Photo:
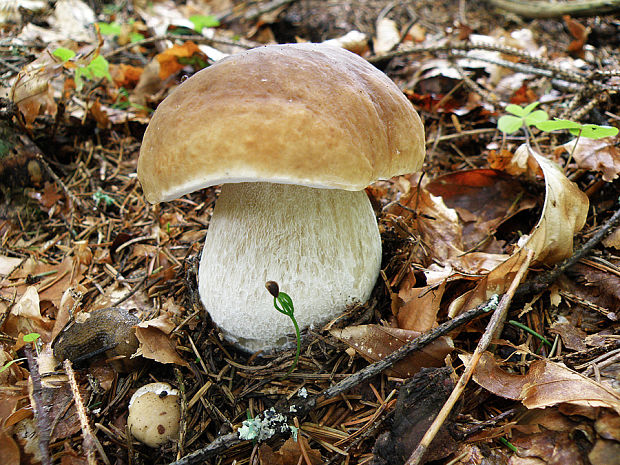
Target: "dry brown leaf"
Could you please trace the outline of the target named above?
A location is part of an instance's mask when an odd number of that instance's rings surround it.
[[[136,327],[136,336],[141,343],[136,355],[141,355],[146,358],[152,359],[164,364],[172,363],[183,366],[188,366],[188,364],[176,351],[174,342],[163,332],[159,329],[154,327]]]
[[[600,172],[604,181],[610,182],[617,178],[620,172],[620,150],[618,147],[619,137],[609,137],[598,139],[592,139],[581,137],[572,140],[560,147],[570,154],[571,152],[579,168]]]
[[[330,330],[331,334],[354,349],[363,357],[372,362],[381,360],[421,334],[420,332],[405,330],[398,328],[392,328],[379,325],[359,325],[344,328]],[[441,337],[436,341],[393,365],[391,372],[401,377],[410,377],[424,367],[439,367],[444,365],[445,356],[455,348],[450,337]]]
[[[620,413],[620,395],[608,388],[562,365],[546,360],[537,360],[531,364],[529,372],[525,375],[510,374],[501,369],[494,358],[490,353],[484,353],[481,358],[473,378],[476,383],[491,392],[499,396],[521,401],[528,409],[543,408],[563,403],[589,407],[608,407]]]
[[[559,166],[525,145],[521,145],[516,151],[526,151],[535,159],[544,173],[545,181],[545,201],[540,220],[530,235],[522,237],[519,242],[520,246],[525,247],[534,251],[534,260],[548,264],[554,264],[572,255],[573,249],[573,236],[584,226],[589,206],[588,197],[572,182],[565,175]]]
[[[19,73],[14,83],[10,93],[10,99],[15,103],[22,114],[27,124],[31,124],[39,114],[55,115],[57,107],[52,95],[52,90],[49,82],[62,71],[63,66],[59,59],[53,56],[50,50],[44,50],[37,59],[23,67]]]
[[[195,57],[207,64],[208,59],[205,54],[201,51],[195,43],[191,41],[187,41],[180,45],[173,45],[172,47],[157,55],[156,58],[159,64],[159,75],[160,79],[165,80],[182,69],[187,65],[180,62],[184,59]]]
[[[258,454],[260,465],[297,465],[302,455],[299,443],[291,438],[288,438],[278,451],[274,451],[267,443],[263,443],[259,448]],[[303,436],[299,435],[298,439],[306,451],[312,465],[319,465],[323,463],[320,451],[310,448],[308,442]],[[301,462],[306,465],[306,461]]]
[[[13,438],[3,431],[0,431],[0,462],[4,465],[20,465],[20,453],[19,448],[17,444]]]
[[[405,280],[401,286],[398,295],[400,301],[397,307],[396,317],[398,321],[398,327],[402,329],[423,332],[430,330],[437,324],[437,314],[439,310],[442,297],[445,290],[445,281],[438,286],[428,286],[420,288],[411,287],[410,280]]]
[[[613,441],[602,439],[598,439],[588,455],[591,464],[602,465],[617,465],[620,454],[620,443]]]
[[[400,199],[400,203],[418,213],[414,218],[413,213],[394,204],[387,212],[403,218],[405,222],[411,224],[418,231],[423,242],[429,245],[429,252],[434,259],[440,263],[446,262],[450,259],[458,257],[463,251],[462,238],[463,234],[461,225],[456,211],[447,207],[441,197],[432,195],[423,187],[417,186],[416,180],[411,180],[411,189]]]
[[[554,334],[558,334],[561,338],[564,346],[571,350],[580,351],[586,350],[586,346],[585,341],[586,333],[564,318],[554,322],[550,327],[549,331]]]
[[[476,246],[478,251],[501,253],[500,245],[490,240],[492,234],[500,224],[519,212],[524,210],[533,208],[536,204],[536,200],[528,193],[517,179],[499,171],[488,169],[475,169],[446,174],[438,177],[429,182],[425,187],[433,195],[441,196],[446,206],[457,211],[463,223],[463,240],[464,248],[468,250]]]
[[[524,434],[515,433],[509,441],[518,448],[519,452],[512,457],[509,463],[511,465],[539,464],[554,465],[587,465],[587,462],[583,456],[582,451],[573,437],[571,432],[543,431],[539,433],[522,435]]]

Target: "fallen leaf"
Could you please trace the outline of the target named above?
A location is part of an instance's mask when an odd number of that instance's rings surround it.
[[[401,286],[398,295],[400,301],[397,310],[396,316],[398,323],[398,327],[402,329],[423,332],[430,330],[437,324],[437,315],[445,288],[445,281],[438,286],[428,286],[420,288],[411,287],[410,280],[405,280]]]
[[[617,465],[620,454],[620,442],[602,439],[598,439],[588,456],[590,463],[598,465]]]
[[[160,79],[164,80],[175,74],[189,64],[195,65],[194,67],[197,71],[207,66],[208,60],[207,56],[202,52],[194,42],[187,41],[180,45],[175,45],[156,56],[159,66],[159,75]]]
[[[463,229],[463,245],[466,250],[478,245],[477,250],[497,253],[501,252],[499,244],[493,249],[489,249],[488,244],[492,244],[491,238],[493,233],[500,224],[519,212],[536,206],[536,201],[525,189],[517,179],[499,171],[486,169],[476,169],[457,172],[437,177],[424,186],[432,194],[442,198],[447,207],[454,209],[458,214],[464,224]]]
[[[571,350],[580,351],[586,350],[586,346],[585,341],[586,333],[564,318],[554,322],[548,330],[553,334],[557,334],[561,337],[563,345]]]
[[[287,439],[281,447],[276,451],[266,443],[261,444],[258,453],[259,461],[260,465],[297,465],[302,455],[299,440],[304,448],[309,458],[312,465],[320,465],[323,461],[319,451],[310,447],[307,440],[302,436],[298,435],[297,442],[291,438]],[[303,461],[304,465],[306,465],[307,461]]]
[[[188,366],[188,363],[176,353],[175,345],[168,335],[167,335],[159,329],[154,327],[136,327],[135,332],[140,344],[137,354],[164,364],[173,363],[182,366]]]
[[[500,368],[495,359],[490,353],[484,353],[473,376],[474,381],[482,387],[499,396],[521,401],[529,409],[542,408],[564,403],[590,407],[608,407],[620,413],[620,395],[612,390],[562,365],[546,360],[538,360],[532,363],[526,375],[509,374]]]
[[[371,324],[367,325],[350,326],[343,329],[330,329],[331,334],[354,349],[364,358],[372,362],[381,360],[421,334],[420,332],[406,330]],[[452,339],[444,336],[427,346],[393,365],[390,371],[398,376],[405,378],[410,377],[424,367],[434,367],[443,366],[445,357],[454,349]]]
[[[542,170],[545,178],[545,200],[541,217],[529,236],[523,236],[519,242],[520,247],[526,247],[534,251],[534,260],[548,264],[554,264],[572,255],[573,249],[573,236],[584,226],[589,206],[588,197],[572,182],[565,175],[559,166],[525,145],[521,145],[516,151],[527,151],[536,161]]]
[[[536,434],[523,434],[515,433],[509,441],[518,448],[518,451],[509,462],[510,465],[525,464],[534,464],[538,463],[552,465],[587,465],[587,461],[583,455],[582,449],[573,437],[571,432],[544,431]],[[537,461],[527,461],[527,459],[533,459]]]
[[[578,167],[583,169],[600,172],[604,181],[610,182],[616,179],[620,172],[620,150],[618,147],[619,137],[609,137],[598,139],[592,139],[581,137],[572,140],[561,146],[561,149],[572,155]]]
[[[609,411],[605,410],[600,415],[595,422],[595,430],[602,438],[607,439],[614,440],[620,442],[620,416]]]
[[[19,448],[17,444],[13,438],[3,431],[0,431],[0,462],[4,465],[20,465],[20,453]]]
[[[407,224],[411,224],[418,232],[423,242],[429,245],[428,253],[438,262],[443,263],[461,254],[464,249],[462,243],[463,232],[458,216],[455,210],[447,207],[441,197],[432,195],[423,186],[419,186],[416,180],[412,178],[410,191],[402,196],[399,202],[388,209],[388,213],[402,218]],[[399,205],[412,209],[407,210]],[[415,216],[411,210],[416,211]]]

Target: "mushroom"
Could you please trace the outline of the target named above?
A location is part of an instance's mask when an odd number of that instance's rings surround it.
[[[301,328],[320,325],[345,311],[351,304],[367,302],[380,271],[381,243],[376,217],[364,189],[374,181],[419,170],[424,158],[424,126],[410,102],[388,77],[359,56],[340,48],[316,44],[265,45],[221,60],[184,81],[157,107],[144,136],[138,163],[138,176],[147,200],[153,203],[171,200],[204,187],[223,184],[210,223],[200,263],[198,281],[201,300],[224,337],[248,351],[268,351],[284,346],[292,332],[289,318],[273,309],[273,299],[263,285],[273,279],[294,300],[296,318]]]
[[[133,437],[150,447],[157,447],[177,438],[179,430],[180,415],[179,392],[166,383],[160,382],[154,382],[143,386],[136,390],[129,402],[127,425]]]

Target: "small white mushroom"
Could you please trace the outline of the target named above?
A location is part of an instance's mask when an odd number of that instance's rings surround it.
[[[133,437],[150,447],[157,447],[178,438],[180,415],[179,392],[166,383],[156,382],[140,387],[133,395],[129,403],[129,412],[127,424]]]

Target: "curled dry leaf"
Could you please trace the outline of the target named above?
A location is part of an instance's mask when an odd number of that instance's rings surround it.
[[[150,326],[148,322],[141,323],[135,330],[140,345],[137,353],[146,358],[152,359],[165,364],[173,363],[182,366],[188,366],[188,364],[176,351],[176,346],[172,339],[162,329],[161,321],[157,318],[157,322],[154,326]]]
[[[399,302],[395,307],[399,328],[403,329],[423,332],[432,329],[437,323],[437,314],[443,294],[445,290],[445,281],[438,286],[428,286],[420,288],[411,287],[410,280],[405,280],[401,286],[398,294]]]
[[[529,151],[530,156],[534,158],[542,169],[545,179],[545,200],[541,217],[531,234],[520,239],[520,245],[528,248],[534,251],[534,260],[548,264],[554,264],[570,256],[573,251],[573,236],[584,226],[589,206],[588,197],[572,182],[565,175],[558,165],[523,144],[517,151]]]
[[[297,465],[302,455],[299,442],[301,440],[301,446],[303,446],[310,461],[310,465],[318,465],[323,463],[320,451],[313,449],[309,446],[308,442],[303,436],[299,435],[297,442],[291,438],[286,440],[279,450],[275,451],[267,444],[265,443],[260,446],[258,454],[260,465]],[[306,461],[303,461],[304,465],[308,465]]]
[[[518,179],[500,171],[489,169],[475,169],[446,174],[438,177],[429,182],[425,187],[432,195],[441,196],[447,207],[452,208],[457,212],[463,223],[463,243],[466,251],[474,247],[479,251],[501,253],[501,246],[493,239],[492,235],[500,224],[519,212],[536,207],[536,199],[526,191],[523,185]]]
[[[585,224],[589,203],[588,197],[572,182],[568,179],[557,165],[523,144],[515,153],[515,157],[523,159],[525,153],[536,161],[544,174],[545,184],[545,201],[540,219],[529,235],[522,236],[518,244],[520,248],[510,258],[493,270],[478,283],[474,289],[456,299],[451,303],[449,313],[452,317],[458,315],[463,308],[472,308],[487,300],[494,294],[502,294],[507,288],[526,256],[526,250],[533,250],[534,260],[546,264],[554,264],[570,256],[573,251],[573,237]]]
[[[361,325],[338,329],[334,329],[330,331],[333,336],[350,346],[363,357],[371,362],[375,362],[381,360],[407,343],[419,336],[421,332],[405,330],[398,328],[385,327],[380,325]],[[406,378],[410,377],[424,367],[439,367],[444,365],[444,358],[455,348],[450,337],[442,337],[429,345],[393,365],[390,371],[397,376]]]
[[[581,137],[571,140],[560,147],[567,152],[571,153],[579,168],[600,172],[604,181],[610,182],[617,178],[620,172],[620,150],[617,145],[620,139],[617,137],[609,137],[598,139],[592,139]]]
[[[510,374],[500,368],[493,356],[489,353],[483,353],[473,377],[475,382],[492,393],[505,398],[522,401],[523,405],[530,409],[543,408],[563,403],[567,403],[589,407],[608,407],[620,414],[620,395],[611,389],[564,366],[547,360],[537,360],[531,364],[529,372],[525,375]]]

